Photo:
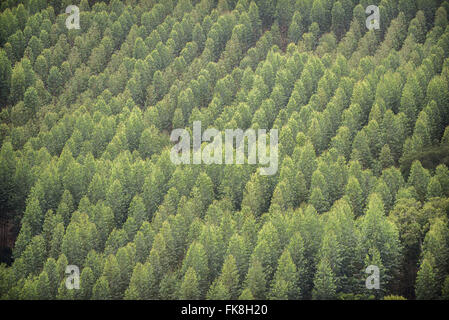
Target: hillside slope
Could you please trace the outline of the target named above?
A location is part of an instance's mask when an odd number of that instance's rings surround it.
[[[381,299],[391,295],[422,299],[449,299],[449,1],[415,0],[272,0],[206,0],[78,1],[8,0],[0,4],[0,217],[12,220],[19,231],[12,252],[13,264],[0,264],[0,299]],[[259,164],[174,164],[171,158],[170,132],[181,127],[192,131],[193,121],[201,121],[201,128],[279,130],[279,166],[275,175],[261,175]],[[365,7],[374,4],[380,8],[380,29],[367,29]],[[66,265],[76,265],[80,271],[80,290],[66,288]],[[80,7],[80,28],[69,30],[66,26],[68,4]],[[380,289],[367,289],[368,265],[379,268]]]

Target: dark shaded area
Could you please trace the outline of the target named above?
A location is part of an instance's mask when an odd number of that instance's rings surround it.
[[[0,249],[0,263],[5,263],[9,266],[11,265],[13,261],[12,256],[12,251],[10,248],[6,247]]]
[[[416,160],[419,160],[424,168],[428,169],[433,170],[440,164],[445,164],[447,167],[449,164],[449,146],[433,146],[426,148],[421,152],[412,154],[408,156],[404,156],[400,161],[400,168],[402,173],[404,177],[408,177],[412,163]]]
[[[7,265],[11,265],[13,261],[12,254],[12,250],[16,238],[18,233],[18,226],[14,224],[12,219],[8,219],[8,215],[0,219],[0,263],[6,263]]]

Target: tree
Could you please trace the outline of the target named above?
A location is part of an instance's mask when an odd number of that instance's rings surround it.
[[[129,243],[127,246],[119,248],[116,255],[118,264],[120,271],[120,278],[115,280],[119,283],[119,291],[123,294],[129,285],[135,263],[135,247],[133,243]]]
[[[20,61],[24,53],[25,48],[27,39],[25,39],[24,32],[21,31],[23,30],[17,30],[16,32],[9,37],[8,41],[12,47],[12,52],[14,56],[14,60],[16,61]],[[10,57],[10,60],[12,60],[12,57]]]
[[[161,299],[171,300],[175,300],[177,298],[178,282],[178,273],[176,272],[170,272],[165,274],[161,281],[160,286],[159,295]]]
[[[50,243],[50,245],[49,256],[50,256],[56,259],[59,255],[61,252],[61,248],[65,230],[64,228],[64,224],[62,223],[58,223],[53,231],[52,236]]]
[[[246,184],[244,193],[242,201],[242,207],[246,206],[252,210],[256,216],[258,216],[267,211],[269,202],[268,200],[269,198],[270,187],[268,179],[266,176],[262,176],[256,172],[251,176],[250,181]]]
[[[190,245],[190,246],[183,261],[181,272],[184,276],[184,280],[186,280],[186,275],[189,269],[193,269],[194,273],[195,281],[197,282],[195,290],[199,290],[198,292],[199,296],[203,295],[207,289],[208,285],[208,281],[209,269],[208,264],[207,255],[202,244],[195,242]],[[189,274],[189,278],[193,278],[193,274]]]
[[[43,49],[42,41],[37,37],[33,35],[29,41],[28,44],[28,48],[32,49],[31,50],[32,55],[32,59],[31,60],[33,61],[39,56]]]
[[[398,227],[401,243],[403,247],[403,260],[401,270],[401,281],[403,289],[409,294],[410,288],[413,288],[414,282],[414,277],[416,274],[416,268],[419,262],[420,245],[423,237],[422,233],[423,226],[420,220],[424,220],[422,218],[421,203],[412,197],[408,198],[398,196],[395,206],[390,213],[389,217],[394,223]]]
[[[112,298],[110,293],[109,284],[107,279],[105,276],[101,276],[96,282],[93,288],[92,299],[97,300],[108,300]]]
[[[214,279],[218,275],[220,267],[223,262],[223,250],[224,252],[223,240],[219,231],[214,225],[204,225],[200,234],[198,240],[202,245],[204,249],[207,254],[207,258],[209,270],[209,278]]]
[[[323,193],[319,187],[315,187],[317,188],[313,188],[310,197],[309,201],[311,205],[313,205],[316,209],[318,213],[322,213],[326,211],[328,207],[328,202],[326,198],[323,194]]]
[[[402,92],[399,109],[400,112],[404,112],[407,118],[407,128],[408,132],[411,132],[415,123],[418,112],[419,95],[421,89],[417,81],[416,77],[410,77],[407,81]]]
[[[44,220],[44,214],[38,199],[34,197],[31,197],[27,202],[27,206],[25,211],[23,220],[31,227],[31,233],[34,235],[41,233]]]
[[[180,294],[179,292],[180,299],[187,300],[195,300],[200,298],[200,293],[199,286],[195,270],[191,267],[189,267],[186,273],[185,273],[183,281],[180,288]]]
[[[71,264],[82,266],[85,259],[91,249],[97,249],[98,241],[98,233],[95,224],[89,220],[88,214],[76,212],[72,218],[71,222],[67,227],[66,232],[62,241],[61,249]]]
[[[138,37],[135,41],[134,43],[133,56],[136,59],[145,59],[148,53],[148,51],[144,41],[143,42],[142,38]]]
[[[249,262],[248,251],[248,247],[243,238],[243,237],[235,233],[229,238],[228,247],[226,252],[226,256],[231,255],[234,257],[239,274],[239,282],[243,280],[247,272]]]
[[[205,173],[200,173],[197,179],[194,187],[192,191],[193,198],[199,203],[200,209],[201,216],[206,210],[212,202],[214,198],[214,190],[212,181],[209,176]]]
[[[245,287],[249,292],[254,299],[258,300],[262,300],[265,298],[266,290],[266,281],[265,274],[262,267],[261,263],[257,259],[253,259],[250,265],[246,278],[245,283]]]
[[[287,28],[290,24],[294,11],[294,5],[293,1],[289,0],[281,0],[276,3],[275,17],[278,21],[279,24],[281,28]]]
[[[434,25],[436,27],[440,27],[443,29],[445,29],[448,23],[447,17],[447,13],[445,8],[444,7],[440,7],[436,10],[435,14]]]
[[[47,84],[49,91],[52,95],[58,95],[62,91],[63,81],[61,74],[58,67],[54,66],[50,68],[49,75],[48,74]]]
[[[339,1],[335,1],[333,5],[331,13],[332,18],[331,31],[335,34],[338,39],[341,39],[345,30],[345,13],[344,9],[342,5]]]
[[[129,286],[126,290],[124,295],[124,299],[129,300],[144,300],[150,298],[150,286],[149,282],[150,278],[149,272],[148,265],[144,265],[140,263],[137,263],[133,271],[130,282]]]
[[[130,151],[133,151],[138,148],[140,140],[141,135],[144,128],[143,123],[142,117],[142,113],[140,109],[135,107],[132,111],[127,121],[126,120],[125,131],[127,140]]]
[[[149,127],[143,130],[140,137],[140,141],[138,150],[142,157],[146,158],[150,158],[154,154],[159,154],[166,143],[166,141],[163,137],[154,126]],[[179,127],[183,127],[183,123]],[[175,113],[176,115],[176,110]]]
[[[308,187],[310,186],[312,174],[316,169],[317,165],[316,160],[316,156],[315,151],[313,146],[310,142],[306,142],[306,143],[302,149],[298,160],[298,166],[301,171],[304,175]]]
[[[50,288],[50,284],[48,276],[46,272],[44,271],[43,270],[39,276],[36,287],[37,295],[40,299],[44,300],[48,300],[52,299],[52,296]]]
[[[38,294],[37,291],[37,282],[35,277],[29,277],[25,279],[24,278],[24,282],[23,287],[20,293],[20,299],[27,300],[32,300],[37,299]]]
[[[442,164],[441,164],[437,166],[435,171],[435,175],[438,179],[440,185],[442,189],[446,196],[449,195],[449,170],[446,165]]]
[[[420,201],[424,201],[427,193],[427,189],[430,178],[430,175],[427,169],[423,168],[419,160],[415,160],[412,164],[410,171],[410,174],[408,180],[408,185],[413,186],[418,194]]]
[[[52,299],[56,297],[60,280],[60,276],[58,273],[56,260],[54,258],[50,257],[51,258],[48,258],[44,266],[43,272],[47,273],[49,284],[49,295]]]
[[[150,176],[145,178],[145,181],[143,187],[143,198],[145,202],[145,206],[148,211],[149,219],[151,219],[154,213],[162,200],[163,196],[166,192],[165,185],[165,178],[163,172],[158,168],[156,168],[152,171]]]
[[[413,36],[414,40],[418,43],[422,43],[425,41],[427,29],[426,23],[426,19],[423,11],[419,10],[416,14],[415,18],[411,20],[409,28],[408,33]]]
[[[306,265],[305,254],[304,241],[301,235],[298,231],[294,233],[287,246],[288,251],[289,249],[290,256],[296,268],[297,278],[297,284],[296,286],[298,291],[296,298],[301,298],[303,293],[301,292],[304,290],[306,273],[305,263]]]
[[[385,269],[385,273],[382,280],[385,282],[386,286],[391,286],[396,279],[400,260],[400,255],[401,251],[399,239],[399,233],[397,227],[385,217],[383,202],[377,193],[372,193],[370,196],[367,207],[365,216],[362,218],[360,226],[360,232],[359,249],[362,255],[363,256],[367,256],[372,249],[381,254],[379,258]]]
[[[136,223],[137,230],[138,228],[139,230],[143,222],[147,220],[147,212],[145,206],[141,197],[137,195],[136,195],[131,202],[128,209],[128,217],[133,217]]]
[[[44,221],[42,229],[42,234],[44,238],[45,239],[47,252],[50,250],[50,245],[53,232],[54,228],[55,228],[56,224],[63,222],[61,216],[59,215],[54,215],[53,210],[48,210],[46,214],[45,215]]]
[[[192,40],[196,42],[198,46],[199,52],[200,52],[203,50],[206,38],[204,34],[203,28],[202,28],[201,24],[197,23],[193,29],[192,34]]]
[[[272,222],[266,222],[258,234],[257,244],[253,252],[252,259],[256,259],[262,265],[267,281],[271,281],[273,275],[275,270],[277,261],[282,252],[281,251],[281,245],[280,238],[277,231]],[[256,296],[253,291],[253,295]]]
[[[114,212],[115,222],[116,226],[121,226],[125,220],[125,216],[127,207],[127,202],[126,195],[121,184],[120,180],[116,179],[110,186],[107,192],[106,197],[106,201],[108,205]]]
[[[11,77],[10,96],[10,101],[13,105],[14,104],[23,99],[23,97],[26,87],[25,73],[24,68],[23,68],[21,63],[16,63],[12,71]],[[7,73],[4,75],[7,77]],[[7,65],[6,68],[7,70]]]
[[[293,17],[292,16],[292,21],[289,27],[288,32],[288,37],[291,42],[297,43],[301,38],[304,32],[303,22],[303,18],[300,12],[296,11],[295,10]]]
[[[416,298],[420,300],[432,300],[437,299],[438,295],[438,286],[436,276],[432,265],[428,258],[425,258],[422,262],[419,269],[416,280]]]
[[[430,229],[425,236],[423,245],[422,250],[424,258],[430,255],[434,259],[432,263],[434,270],[435,276],[438,286],[438,290],[440,290],[442,284],[443,284],[449,264],[449,255],[448,251],[449,243],[449,236],[446,231],[448,227],[447,221],[440,218],[436,218],[433,222],[430,227]]]
[[[107,280],[110,298],[113,299],[121,299],[123,292],[121,291],[121,287],[119,279],[120,279],[120,268],[117,261],[116,256],[110,254],[106,259],[104,267],[102,276]],[[105,285],[102,284],[103,290]],[[95,286],[94,288],[94,296],[95,294]]]
[[[80,291],[79,295],[80,299],[84,300],[88,300],[91,298],[94,285],[95,285],[95,278],[91,268],[89,267],[84,267],[82,271],[80,277]]]
[[[300,294],[299,288],[297,287],[298,277],[295,264],[294,264],[289,251],[285,250],[279,259],[277,268],[271,287],[270,295],[272,299],[289,299],[289,300],[298,298]]]
[[[24,104],[27,109],[30,110],[32,115],[34,115],[36,113],[39,103],[38,93],[34,87],[29,87],[26,91],[24,95]]]
[[[351,135],[349,130],[347,126],[342,126],[338,128],[336,136],[331,139],[331,143],[332,147],[336,148],[336,150],[348,160],[349,160],[350,155],[351,151]]]
[[[46,260],[46,254],[45,241],[41,235],[37,235],[32,238],[30,243],[27,246],[25,250],[22,254],[19,260],[23,263],[24,270],[21,270],[25,278],[29,274],[38,274],[42,269]],[[20,266],[20,262],[18,265]]]
[[[60,202],[58,207],[56,213],[61,215],[63,219],[64,223],[64,225],[68,225],[69,224],[72,213],[74,210],[74,203],[73,197],[69,190],[64,190],[63,194],[62,194]]]
[[[379,179],[376,184],[373,191],[380,195],[384,204],[384,206],[385,212],[389,212],[391,209],[393,205],[394,199],[391,191],[383,179]]]
[[[229,292],[225,286],[224,286],[223,282],[217,279],[211,286],[207,294],[207,299],[212,300],[229,300],[230,296]]]
[[[348,196],[350,204],[351,204],[352,210],[356,216],[362,215],[364,206],[363,192],[361,188],[358,180],[354,176],[350,176],[348,180],[348,184],[346,185],[346,189],[345,194]]]
[[[251,1],[248,12],[248,15],[250,19],[252,27],[252,43],[255,43],[257,39],[258,39],[261,32],[261,17],[259,14],[259,9],[257,4],[253,1]]]
[[[107,206],[102,201],[97,203],[97,204],[93,210],[93,219],[96,225],[98,231],[99,239],[99,247],[103,249],[109,235],[113,229],[115,225],[114,218],[114,214],[111,208]]]
[[[231,255],[229,255],[225,258],[219,280],[223,286],[229,294],[230,299],[236,299],[238,295],[239,283],[239,276],[237,268],[235,258]]]
[[[280,139],[280,151],[281,155],[280,157],[281,159],[285,157],[286,156],[291,156],[292,153],[294,148],[295,144],[294,138],[291,130],[290,127],[286,126],[281,131],[279,141]]]
[[[443,191],[439,181],[437,177],[435,176],[430,179],[427,189],[426,199],[428,199],[428,200],[433,197],[442,197],[443,195]]]
[[[352,148],[351,160],[358,161],[361,163],[364,168],[368,168],[371,167],[372,162],[372,158],[371,151],[369,145],[368,139],[364,131],[363,130],[358,132],[354,140]]]
[[[389,145],[387,144],[385,144],[382,148],[379,155],[379,160],[381,164],[383,169],[389,168],[390,167],[394,165],[394,160],[392,157]]]
[[[322,0],[318,0],[320,1],[314,1],[311,10],[310,15],[310,19],[312,23],[316,22],[319,26],[321,33],[323,33],[328,30],[329,26],[330,18],[329,20],[327,14],[328,16],[327,7],[326,9]]]

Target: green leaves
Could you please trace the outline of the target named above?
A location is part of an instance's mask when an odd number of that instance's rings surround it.
[[[449,125],[447,4],[390,0],[380,3],[381,30],[366,32],[364,5],[345,0],[211,1],[132,1],[127,5],[115,0],[90,7],[87,0],[80,1],[82,30],[66,32],[58,2],[48,7],[41,1],[12,5],[0,12],[0,143],[0,215],[18,231],[12,267],[0,267],[1,298],[88,299],[324,299],[396,296],[427,298],[447,297],[448,291],[447,218],[449,187],[448,157]],[[207,128],[280,129],[280,174],[262,177],[253,165],[174,165],[170,159],[170,130],[187,126],[200,119]],[[70,263],[81,267],[81,290],[74,292],[64,287],[65,268]],[[373,293],[364,287],[367,265],[379,266],[381,289]]]
[[[319,264],[317,270],[314,280],[313,299],[318,300],[332,300],[336,298],[336,287],[335,282],[334,275],[331,268],[330,269],[329,263],[326,259],[322,259]]]
[[[199,285],[195,270],[191,267],[190,267],[185,274],[184,279],[181,285],[180,292],[180,298],[186,300],[195,300],[200,298],[200,294]]]

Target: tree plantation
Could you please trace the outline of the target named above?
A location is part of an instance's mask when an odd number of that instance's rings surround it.
[[[290,299],[449,299],[449,0],[61,0],[4,0],[0,7],[0,299]],[[198,120],[202,131],[215,127],[221,134],[230,129],[278,131],[278,168],[272,175],[260,174],[266,165],[249,161],[246,150],[244,163],[172,163],[172,130],[185,129],[190,137]],[[79,28],[67,28],[67,6],[79,8]],[[68,286],[68,277],[78,277],[79,288]],[[369,276],[377,278],[378,286],[368,286]],[[66,273],[67,266],[75,266],[79,274]],[[370,5],[378,9],[379,16],[367,9]]]

